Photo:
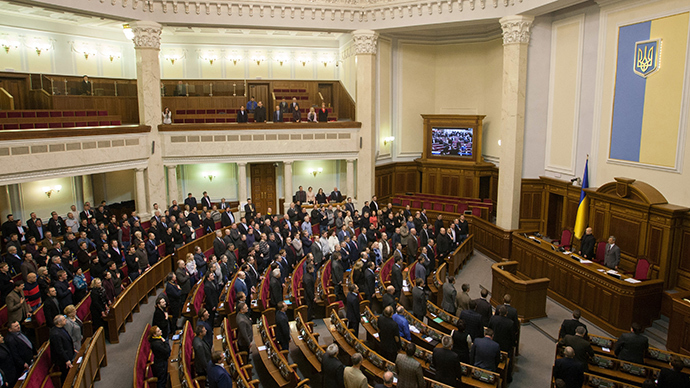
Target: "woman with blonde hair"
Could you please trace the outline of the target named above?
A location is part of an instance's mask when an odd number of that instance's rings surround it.
[[[73,346],[76,352],[78,352],[81,346],[83,335],[83,323],[76,315],[77,311],[74,305],[67,305],[64,310],[64,314],[66,318],[66,323],[64,328],[72,338]]]
[[[315,108],[313,107],[311,107],[308,114],[307,118],[308,122],[318,122],[317,113],[316,115]]]
[[[91,291],[91,303],[90,307],[94,332],[98,327],[103,327],[107,334],[107,323],[105,320],[108,314],[108,300],[100,278],[93,278],[90,285]]]
[[[194,255],[191,253],[187,253],[185,260],[185,266],[190,278],[190,282],[195,283],[198,279],[198,271],[196,263],[194,259]]]

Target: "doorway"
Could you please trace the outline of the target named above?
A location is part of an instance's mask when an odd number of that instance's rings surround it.
[[[269,96],[269,84],[265,83],[259,84],[248,84],[249,90],[247,101],[253,96],[255,97],[255,101],[262,101],[264,106],[265,106],[268,114],[274,109],[272,105],[272,100]]]
[[[553,239],[557,239],[560,238],[561,231],[562,225],[563,207],[564,197],[561,195],[553,193],[549,193],[548,204],[547,228],[546,229],[547,236]]]
[[[270,206],[275,214],[276,212],[276,175],[274,163],[258,163],[250,165],[251,183],[251,197],[257,212],[261,212],[264,216]]]
[[[316,104],[319,108],[321,106],[321,102],[325,102],[327,107],[332,107],[333,85],[331,84],[318,84],[318,88],[319,98],[316,99]]]

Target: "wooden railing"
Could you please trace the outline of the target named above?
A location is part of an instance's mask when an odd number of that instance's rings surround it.
[[[510,256],[512,234],[512,230],[506,230],[478,217],[469,217],[468,221],[470,225],[470,231],[474,236],[474,243],[479,251],[496,261],[500,261],[504,258],[509,258]]]
[[[14,98],[9,92],[4,89],[5,88],[0,87],[0,109],[3,110],[13,110],[15,109]]]
[[[155,292],[156,288],[165,281],[165,277],[172,269],[172,255],[168,255],[162,258],[149,269],[134,280],[118,297],[112,306],[106,320],[108,322],[109,338],[110,343],[119,343],[118,335],[120,331],[124,331],[124,326],[127,321],[131,321],[131,316],[134,312],[138,312],[140,303],[146,303],[148,296]]]
[[[100,380],[100,368],[107,366],[105,334],[101,326],[91,338],[89,345],[82,358],[81,364],[78,364],[78,369],[76,377],[71,387],[78,388],[92,388],[95,380]]]
[[[456,274],[458,270],[462,268],[468,259],[473,255],[474,249],[474,237],[471,233],[456,250],[450,255],[448,257],[446,260],[448,264],[448,273],[452,275]]]

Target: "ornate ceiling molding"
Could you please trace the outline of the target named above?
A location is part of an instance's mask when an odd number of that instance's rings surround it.
[[[134,35],[132,40],[136,49],[144,48],[151,49],[160,49],[162,26],[156,22],[144,21],[138,21],[129,24]]]
[[[501,18],[499,21],[503,32],[503,45],[514,44],[525,44],[529,43],[530,35],[530,31],[534,18],[530,16],[514,15]]]
[[[377,47],[378,33],[370,30],[357,30],[352,32],[353,40],[354,42],[355,52],[357,55],[366,54],[376,55],[377,51]]]

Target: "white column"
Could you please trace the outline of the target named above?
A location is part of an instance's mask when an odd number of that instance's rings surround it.
[[[162,122],[160,88],[160,39],[162,28],[160,24],[149,21],[137,21],[129,24],[135,37],[132,39],[135,48],[136,60],[138,102],[140,124],[152,126],[149,134],[147,144],[151,147],[152,152],[148,159],[147,180],[147,201],[152,204],[157,203],[162,204],[166,203],[166,187],[165,172],[161,154],[161,144],[158,133],[158,127]]]
[[[292,184],[292,167],[293,161],[283,161],[284,169],[283,173],[284,187],[284,197],[285,203],[289,205],[292,201],[292,195],[293,191]],[[288,206],[285,207],[287,210]]]
[[[168,204],[172,204],[172,201],[175,200],[179,201],[179,198],[177,180],[176,165],[167,165],[167,181],[169,201]]]
[[[525,102],[528,45],[533,17],[529,16],[514,15],[499,19],[503,32],[503,73],[502,96],[501,137],[500,163],[498,184],[497,225],[505,229],[517,229],[519,225],[519,216],[523,155]]]
[[[148,214],[148,208],[146,198],[146,186],[144,174],[145,168],[136,168],[135,172],[136,178],[136,206],[137,212],[140,217],[145,214]]]
[[[346,194],[349,196],[354,198],[354,160],[349,158],[346,162],[346,185],[347,183],[346,190]]]
[[[247,178],[246,169],[247,163],[240,162],[242,163],[237,163],[238,167],[238,199],[240,203],[245,202],[248,197],[247,186],[246,182]]]
[[[357,178],[358,184],[356,196],[362,201],[372,197],[374,189],[374,176],[376,129],[375,122],[376,58],[378,33],[370,30],[355,30],[353,35],[356,57],[356,120],[361,122],[360,134],[361,138],[361,147],[359,151],[358,160]],[[355,193],[349,191],[348,195],[354,197]]]
[[[89,202],[93,210],[96,207],[94,203],[93,188],[92,179],[91,175],[84,175],[80,177],[82,178],[83,203],[81,205],[82,210],[84,203]]]

